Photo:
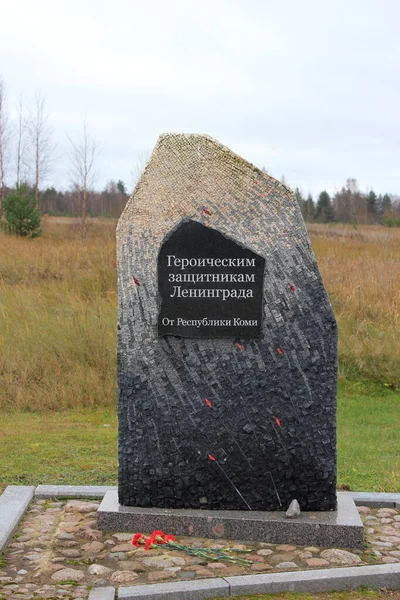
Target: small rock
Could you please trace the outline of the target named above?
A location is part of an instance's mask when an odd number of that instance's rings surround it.
[[[376,521],[378,520],[376,516],[372,515],[371,515],[367,517],[366,516],[365,521]]]
[[[50,566],[51,571],[54,572],[61,570],[66,568],[65,565],[58,563],[52,563]]]
[[[59,550],[59,554],[67,558],[79,558],[81,557],[81,553],[79,550],[75,549],[70,549],[66,548],[68,549],[63,549]]]
[[[165,579],[175,578],[176,576],[176,572],[172,571],[168,571],[162,570],[164,571],[155,571],[148,574],[147,578],[149,582],[153,582]]]
[[[192,557],[190,560],[190,564],[193,565],[199,565],[204,566],[208,564],[208,563],[206,560],[195,557]]]
[[[167,571],[176,572],[176,573],[182,570],[180,566],[176,566],[172,567],[167,567],[165,570]]]
[[[299,504],[297,500],[293,499],[290,504],[286,512],[286,516],[290,518],[298,517],[301,513]]]
[[[313,556],[314,555],[310,552],[300,552],[298,555],[299,559],[304,560],[311,559]]]
[[[396,509],[388,508],[385,507],[378,510],[377,515],[380,516],[391,515],[395,515],[397,514],[397,510]]]
[[[191,579],[196,577],[197,573],[196,571],[190,570],[184,570],[179,573],[179,577],[182,579]],[[168,570],[170,570],[169,568]]]
[[[275,566],[279,569],[285,569],[283,570],[290,569],[295,569],[297,568],[297,564],[293,562],[289,561],[284,561],[286,562],[282,562]]]
[[[100,540],[102,536],[102,532],[99,530],[88,528],[84,529],[81,534],[84,539],[95,540]],[[110,543],[114,544],[114,541]]]
[[[127,542],[132,540],[134,534],[126,533],[117,533],[113,534],[114,539],[115,537],[118,541],[123,542]]]
[[[326,560],[333,564],[351,565],[355,565],[361,563],[361,558],[357,555],[347,551],[338,549],[328,549],[321,552],[321,557]]]
[[[384,517],[386,518],[381,518],[381,523],[386,524],[392,523],[393,521],[393,519],[392,518],[388,518]]]
[[[395,557],[391,556],[386,556],[381,559],[383,563],[388,564],[400,563],[400,558]]]
[[[251,565],[251,570],[257,572],[264,571],[272,569],[272,566],[266,563],[259,563]]]
[[[91,575],[105,575],[111,572],[113,570],[109,568],[99,564],[91,564],[88,569],[88,573]]]
[[[319,553],[320,549],[316,547],[310,546],[309,547],[305,547],[304,550],[307,552],[315,553]]]
[[[208,563],[207,566],[208,569],[217,570],[226,568],[226,565],[222,563],[216,562],[212,562],[214,563]]]
[[[65,511],[68,513],[89,513],[98,510],[99,502],[88,502],[77,500],[69,500],[65,507]]]
[[[130,583],[136,580],[138,576],[139,575],[135,572],[131,571],[115,571],[110,577],[111,582],[119,584]]]
[[[86,553],[90,555],[98,554],[105,548],[105,544],[102,543],[98,541],[93,541],[91,542],[82,546],[82,550]]]
[[[110,553],[109,555],[110,559],[116,560],[119,561],[127,560],[128,558],[129,557],[125,554],[127,553],[119,552],[117,553]]]
[[[58,540],[75,540],[75,535],[71,533],[59,533],[57,537]]]
[[[43,558],[42,554],[36,553],[29,553],[31,554],[27,554],[23,557],[25,560],[32,561],[37,561]]]
[[[197,569],[196,572],[197,576],[202,577],[209,577],[213,575],[212,571],[209,570],[204,568],[199,568],[201,569]]]
[[[257,551],[257,555],[264,556],[268,556],[274,553],[273,552],[273,551],[269,549],[262,549]]]
[[[279,552],[292,552],[296,550],[296,546],[291,545],[287,544],[281,544],[276,547],[276,550]]]
[[[372,535],[375,531],[375,529],[370,527],[368,528],[367,529],[367,534]]]
[[[400,558],[400,551],[398,550],[394,550],[396,551],[391,551],[389,554],[393,556],[398,557]]]
[[[330,562],[326,560],[321,558],[310,558],[305,561],[308,566],[313,567],[318,567],[329,566]]]
[[[139,573],[147,572],[149,570],[145,566],[137,562],[126,560],[127,561],[122,561],[117,563],[118,568],[121,570],[131,570],[136,572]]]
[[[173,564],[174,565],[181,566],[185,566],[186,562],[184,558],[180,557],[171,557],[171,559],[170,559]]]
[[[396,515],[395,517],[394,515],[394,519],[397,523],[398,522],[400,521],[400,515]]]
[[[236,544],[232,546],[232,549],[235,550],[247,550],[247,546],[243,544]]]
[[[93,581],[92,586],[95,587],[105,587],[109,585],[109,583],[107,580],[101,579],[97,579]]]
[[[143,560],[143,564],[150,567],[155,568],[162,569],[164,568],[173,566],[173,564],[171,561],[158,558],[154,557],[154,558],[150,557]]]
[[[368,507],[364,506],[361,506],[357,507],[359,514],[367,514],[369,513],[371,509]]]
[[[81,581],[84,577],[84,571],[69,568],[65,568],[58,571],[54,573],[51,577],[51,579],[57,582],[66,580],[75,581]]]
[[[384,548],[390,548],[394,545],[392,543],[388,542],[383,542],[371,540],[370,543],[372,545]]]
[[[20,569],[17,573],[19,575],[25,575],[29,572],[28,571],[24,569]]]
[[[129,552],[134,550],[135,548],[132,544],[126,543],[125,544],[121,544],[113,547],[112,550],[112,552]]]

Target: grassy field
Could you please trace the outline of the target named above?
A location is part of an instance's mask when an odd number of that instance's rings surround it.
[[[115,485],[117,481],[117,418],[115,408],[94,408],[66,410],[62,412],[49,411],[32,413],[24,411],[16,411],[3,414],[0,423],[0,489],[9,484],[66,484]],[[338,406],[338,485],[354,490],[375,491],[400,491],[400,454],[399,450],[400,428],[399,410],[400,406],[400,397],[390,389],[380,393],[379,387],[367,394],[361,394],[357,385],[348,383],[339,385]]]
[[[0,426],[0,485],[11,483],[116,483],[116,329],[117,307],[114,220],[95,220],[90,224],[88,238],[82,242],[77,221],[64,218],[50,218],[44,224],[44,237],[32,240],[0,236],[0,407],[2,411]],[[396,491],[400,490],[400,455],[398,444],[400,437],[400,309],[400,230],[382,228],[310,225],[310,237],[339,323],[338,482],[353,489]]]
[[[90,223],[88,239],[82,242],[78,223],[71,218],[48,218],[43,226],[45,236],[32,240],[0,235],[0,408],[8,410],[36,410],[115,405],[116,373],[116,330],[117,308],[115,247],[115,221],[98,219]],[[358,229],[342,226],[310,225],[310,235],[320,268],[338,320],[340,377],[342,381],[363,381],[366,386],[370,383],[396,388],[400,386],[400,230],[371,226]]]

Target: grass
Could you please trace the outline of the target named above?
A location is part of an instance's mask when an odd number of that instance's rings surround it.
[[[115,220],[95,219],[90,223],[88,237],[83,242],[76,219],[47,218],[43,225],[44,236],[36,239],[20,239],[0,234],[0,408],[4,410],[48,410],[116,405],[116,336],[117,304],[115,248]],[[364,380],[377,384],[400,388],[400,230],[367,225],[357,230],[347,226],[310,225],[310,235],[320,268],[338,320],[340,377],[342,381]]]
[[[33,240],[0,235],[0,407],[2,414],[0,425],[0,486],[12,483],[69,483],[116,484],[116,335],[117,307],[115,247],[115,220],[98,219],[91,221],[87,239],[83,242],[76,219],[48,218],[43,225],[44,236]],[[355,490],[396,491],[400,489],[399,439],[400,335],[400,230],[373,226],[364,227],[309,225],[310,237],[339,325],[338,465],[338,482]]]
[[[56,412],[50,411],[31,413],[24,411],[16,411],[3,414],[0,423],[0,465],[0,489],[10,484],[29,485],[47,484],[96,485],[117,485],[117,418],[115,409],[99,408],[88,408]],[[389,389],[376,388],[375,393],[366,394],[365,389],[356,384],[340,384],[338,402],[338,484],[348,486],[353,490],[394,492],[400,490],[400,455],[398,447],[400,436],[400,395]]]

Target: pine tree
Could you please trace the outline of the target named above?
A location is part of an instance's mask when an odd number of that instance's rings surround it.
[[[335,216],[334,211],[329,194],[324,190],[320,195],[317,203],[316,212],[316,220],[323,223],[332,222],[335,220]]]
[[[40,228],[41,220],[37,207],[35,196],[31,194],[27,186],[23,184],[5,198],[5,217],[8,223],[9,231],[17,235],[35,237],[39,236],[42,232]]]
[[[314,202],[311,194],[309,194],[306,201],[306,221],[310,222],[314,219],[314,215],[315,209]]]

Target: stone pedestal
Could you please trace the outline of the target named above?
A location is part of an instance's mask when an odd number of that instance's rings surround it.
[[[364,528],[352,497],[345,493],[337,493],[337,511],[302,512],[298,518],[288,519],[283,512],[233,511],[216,511],[181,509],[169,509],[126,507],[119,505],[117,492],[107,492],[97,512],[97,526],[101,529],[122,532],[139,532],[150,533],[157,528],[177,536],[203,537],[215,539],[222,538],[228,540],[254,541],[277,544],[293,544],[302,546],[313,545],[319,547],[360,548],[364,547]]]

